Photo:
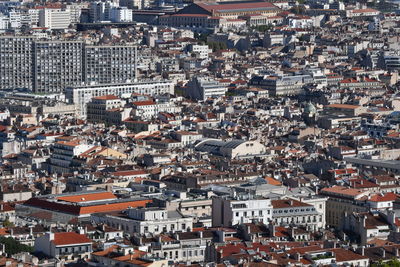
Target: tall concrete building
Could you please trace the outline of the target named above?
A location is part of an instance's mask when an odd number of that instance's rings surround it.
[[[98,84],[123,83],[128,81],[132,81],[136,78],[135,70],[137,53],[136,46],[86,46],[84,50],[85,64],[84,70],[85,76],[85,81],[88,85],[93,83]]]
[[[34,63],[33,61],[34,69],[34,91],[40,93],[48,93],[61,92],[68,86],[73,86],[80,85],[83,81],[83,42],[77,41],[39,41],[34,43]]]
[[[89,7],[90,13],[90,18],[92,22],[105,21],[109,21],[110,19],[110,10],[115,4],[109,1],[105,2],[101,2],[97,1],[99,2],[92,2]]]
[[[32,37],[8,36],[0,37],[0,90],[9,89],[22,88],[29,89],[37,93],[53,93],[62,92],[68,87],[72,87],[79,86],[83,83],[94,85],[105,84],[117,84],[133,82],[136,78],[137,52],[136,46],[85,46],[84,41],[39,41]]]
[[[0,89],[25,88],[32,89],[33,78],[32,67],[32,53],[33,37],[28,37],[0,36]]]
[[[67,29],[71,23],[71,14],[70,10],[56,9],[46,9],[48,8],[40,10],[39,15],[39,25],[40,27],[44,27],[53,30],[60,30]]]

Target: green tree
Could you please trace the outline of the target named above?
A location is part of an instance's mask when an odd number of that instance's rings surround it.
[[[3,227],[7,227],[6,228],[10,227],[14,227],[14,224],[7,219],[5,219],[2,223]]]
[[[2,237],[1,235],[0,239],[0,243],[5,245],[5,252],[8,254],[14,254],[22,252],[33,252],[33,247],[26,245],[20,243],[14,239],[10,237]]]
[[[400,261],[397,259],[394,258],[386,262],[383,262],[382,260],[377,263],[375,263],[371,264],[371,267],[400,267]]]

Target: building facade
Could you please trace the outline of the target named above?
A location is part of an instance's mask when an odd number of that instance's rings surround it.
[[[66,87],[66,96],[68,100],[76,105],[79,113],[82,117],[86,117],[86,104],[91,101],[92,98],[95,97],[107,95],[114,95],[120,97],[128,97],[133,93],[150,95],[173,94],[174,92],[174,83],[170,81],[142,81],[142,82],[114,84],[96,85],[87,85],[71,87]]]
[[[90,84],[95,83],[99,84],[122,83],[132,81],[136,78],[136,71],[137,51],[136,46],[85,46],[84,52],[85,62],[84,70],[85,74],[85,83]]]
[[[38,93],[48,93],[61,92],[68,86],[73,86],[80,85],[83,81],[82,68],[83,70],[83,43],[79,41],[38,41],[34,43],[34,91]]]
[[[33,38],[26,36],[17,37],[11,36],[0,36],[0,89],[4,89],[23,88],[32,89],[33,78],[32,61],[33,56],[32,52]]]
[[[213,227],[229,227],[234,225],[246,223],[250,223],[255,221],[263,223],[266,223],[272,219],[272,207],[270,199],[258,198],[260,199],[245,198],[249,196],[241,196],[231,199],[217,198],[213,198],[212,207],[212,223]]]

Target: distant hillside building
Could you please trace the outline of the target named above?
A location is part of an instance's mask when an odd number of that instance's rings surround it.
[[[195,3],[180,10],[177,14],[203,14],[212,16],[232,19],[236,19],[240,16],[253,15],[251,14],[274,16],[281,10],[278,7],[271,3],[267,2],[249,2],[247,3],[231,3],[227,4],[215,3]]]

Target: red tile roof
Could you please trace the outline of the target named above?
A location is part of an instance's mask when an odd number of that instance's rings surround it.
[[[395,201],[397,199],[397,195],[395,193],[389,192],[384,195],[378,194],[372,196],[369,200],[370,201],[374,202],[378,202]]]
[[[282,208],[299,207],[308,207],[312,206],[312,205],[298,201],[298,200],[291,199],[288,199],[284,200],[271,200],[273,208]]]
[[[54,239],[52,242],[57,246],[70,245],[75,244],[92,243],[92,240],[88,239],[85,235],[78,234],[74,232],[63,232],[61,233],[54,233]]]
[[[348,109],[356,109],[360,107],[361,106],[356,105],[342,104],[333,104],[329,105],[326,107],[333,108]]]
[[[145,101],[137,101],[132,103],[136,106],[140,106],[153,105],[156,103],[151,100],[147,100]]]
[[[99,205],[94,204],[89,206],[81,206],[71,203],[60,203],[49,201],[45,199],[39,198],[31,198],[23,204],[25,205],[32,206],[52,211],[55,211],[72,214],[78,216],[78,215],[95,213],[99,212],[116,211],[127,209],[129,207],[145,207],[147,203],[151,203],[152,201],[147,199],[129,200],[125,202],[110,203],[104,204],[97,204]]]
[[[102,200],[115,199],[117,198],[113,193],[109,192],[97,192],[99,193],[94,193],[75,195],[59,197],[58,200],[62,201],[73,202],[78,202],[97,201]]]

